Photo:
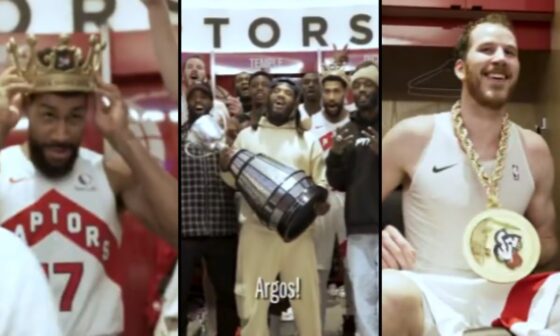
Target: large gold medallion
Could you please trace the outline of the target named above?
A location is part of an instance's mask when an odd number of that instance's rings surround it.
[[[535,229],[525,217],[515,212],[505,209],[488,209],[475,216],[469,223],[465,231],[463,242],[463,252],[469,265],[475,273],[490,281],[500,283],[514,282],[528,275],[537,266],[540,255],[540,241]]]
[[[461,146],[468,158],[478,179],[486,193],[488,209],[475,216],[468,224],[464,234],[463,245],[463,252],[469,265],[475,273],[490,281],[501,283],[514,282],[530,274],[537,265],[540,257],[540,240],[534,227],[525,217],[513,211],[501,208],[499,197],[499,183],[503,176],[506,157],[510,126],[509,118],[507,114],[503,116],[496,158],[496,166],[491,174],[487,173],[481,164],[480,159],[469,136],[461,115],[460,104],[456,103],[452,109],[454,130]]]

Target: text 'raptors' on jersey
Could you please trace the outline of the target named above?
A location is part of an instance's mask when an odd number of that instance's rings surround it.
[[[122,330],[123,311],[118,271],[118,252],[122,234],[119,222],[116,201],[104,169],[102,156],[81,147],[73,171],[60,179],[49,179],[40,174],[25,155],[21,146],[12,146],[0,152],[0,165],[2,169],[0,177],[0,222],[3,227],[13,232],[32,248],[41,263],[50,283],[56,304],[60,312],[61,325],[65,326],[65,333],[75,330],[89,330],[93,335],[117,332]]]

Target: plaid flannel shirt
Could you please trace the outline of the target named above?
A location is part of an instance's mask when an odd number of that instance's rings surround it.
[[[234,190],[225,184],[220,175],[219,160],[219,155],[215,154],[204,158],[193,158],[185,154],[185,140],[182,144],[180,151],[181,155],[181,229],[183,238],[204,237],[219,237],[237,235],[239,227],[234,197]],[[189,151],[195,155],[205,154],[202,149],[190,146]]]

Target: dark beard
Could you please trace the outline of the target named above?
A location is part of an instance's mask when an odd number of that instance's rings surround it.
[[[78,147],[70,144],[58,143],[54,143],[43,145],[40,144],[31,138],[29,138],[29,148],[30,158],[35,168],[48,178],[54,179],[63,177],[72,171],[73,168],[78,155]],[[51,146],[71,148],[72,153],[69,159],[62,165],[54,165],[50,164],[44,154],[44,150]]]
[[[375,108],[378,102],[378,94],[372,94],[367,101],[362,103],[363,102],[356,101],[355,103],[358,110],[366,110],[370,109]]]
[[[341,103],[337,104],[337,110],[334,114],[331,110],[328,110],[326,106],[324,106],[324,110],[326,115],[332,119],[338,118],[341,114],[344,108],[344,102],[339,102]]]
[[[285,110],[281,113],[277,113],[271,112],[272,110],[272,103],[268,103],[269,109],[267,114],[267,118],[269,122],[276,126],[280,126],[288,122],[292,117],[293,112],[295,108],[293,104],[289,106],[287,106]]]
[[[467,72],[466,84],[467,82],[467,89],[470,94],[477,103],[484,107],[489,108],[493,110],[499,110],[507,103],[510,98],[515,87],[515,84],[510,88],[505,97],[501,100],[488,98],[480,89],[481,82],[481,78],[474,75],[469,75],[472,73],[467,66],[466,68]]]

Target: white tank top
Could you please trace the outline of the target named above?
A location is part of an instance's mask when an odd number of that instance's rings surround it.
[[[406,237],[417,251],[415,271],[432,273],[476,277],[475,273],[470,269],[462,252],[463,233],[469,221],[477,214],[486,209],[486,194],[466,155],[462,150],[453,130],[451,112],[435,114],[435,123],[432,136],[418,163],[409,188],[403,194],[403,211]],[[503,177],[500,183],[499,197],[502,207],[524,215],[534,190],[534,182],[521,140],[520,128],[512,122]],[[482,163],[488,173],[495,165],[495,160]]]
[[[21,146],[12,146],[0,152],[0,222],[3,227],[12,231],[32,248],[47,275],[59,313],[59,320],[64,334],[70,336],[80,335],[87,336],[112,335],[122,332],[124,320],[120,285],[117,280],[119,268],[117,256],[122,234],[114,195],[104,170],[102,156],[87,149],[81,149],[72,172],[65,177],[56,180],[48,179],[38,172],[24,153]]]

